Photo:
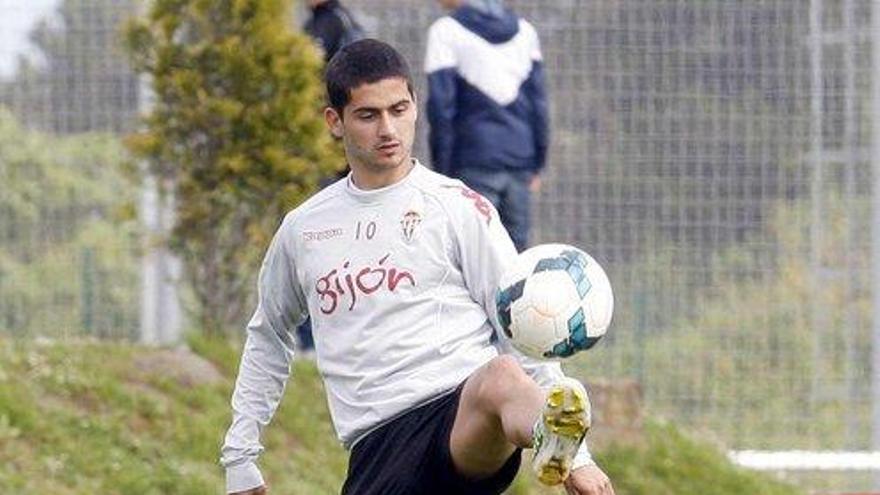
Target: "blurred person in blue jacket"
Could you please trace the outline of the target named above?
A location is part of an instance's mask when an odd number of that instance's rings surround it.
[[[519,251],[527,248],[530,218],[530,195],[541,187],[540,175],[546,163],[549,135],[548,107],[539,37],[533,26],[504,6],[501,0],[438,0],[450,13],[436,21],[429,30],[425,63],[429,86],[427,109],[430,126],[429,137],[433,166],[436,171],[460,179],[494,204]]]

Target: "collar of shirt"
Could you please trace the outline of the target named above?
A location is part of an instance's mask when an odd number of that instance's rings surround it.
[[[396,183],[381,188],[369,190],[360,189],[354,184],[351,171],[347,176],[346,181],[345,188],[349,196],[357,202],[367,204],[380,202],[399,194],[407,189],[407,184],[411,183],[423,171],[423,167],[417,159],[413,158],[413,166],[407,175]]]

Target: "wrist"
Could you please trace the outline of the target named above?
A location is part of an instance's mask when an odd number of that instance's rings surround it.
[[[586,445],[585,441],[581,443],[579,450],[572,461],[572,471],[583,467],[592,466],[596,465]]]
[[[260,471],[256,464],[252,462],[246,462],[246,463],[230,466],[226,468],[226,493],[234,493],[243,492],[261,487],[265,484],[264,480]]]

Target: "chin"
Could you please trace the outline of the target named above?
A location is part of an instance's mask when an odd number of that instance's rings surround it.
[[[377,159],[374,163],[377,168],[387,169],[391,169],[396,168],[404,164],[405,160],[403,156],[395,155],[391,157],[384,157]]]

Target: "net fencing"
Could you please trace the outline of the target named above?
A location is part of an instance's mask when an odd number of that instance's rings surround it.
[[[141,227],[134,213],[139,191],[126,177],[121,166],[127,159],[120,138],[122,133],[132,129],[138,103],[139,80],[130,70],[123,54],[118,51],[120,22],[134,13],[137,1],[79,0],[19,2],[4,0],[0,4],[0,230],[0,333],[33,337],[93,336],[100,338],[138,338],[139,321]]]
[[[571,365],[586,376],[635,376],[643,386],[649,411],[705,430],[735,449],[867,450],[871,448],[870,105],[871,74],[870,1],[853,0],[800,2],[788,0],[607,2],[564,0],[548,2],[522,0],[509,2],[536,26],[541,37],[552,99],[553,145],[544,188],[537,197],[533,242],[560,241],[581,246],[607,266],[617,295],[616,321],[602,348]],[[357,4],[381,37],[390,39],[418,64],[424,52],[424,29],[439,12],[425,4],[374,0]],[[810,481],[818,489],[864,489],[871,485],[870,473],[848,473],[822,487],[826,475]]]
[[[642,384],[649,413],[691,426],[737,450],[867,451],[871,449],[871,325],[872,77],[872,2],[868,0],[616,0],[512,0],[508,3],[535,25],[541,37],[551,97],[553,142],[543,189],[535,198],[533,242],[568,242],[586,249],[606,266],[616,290],[617,310],[612,331],[599,348],[570,365],[581,376],[634,377]],[[47,176],[47,189],[35,193],[46,202],[18,198],[21,192],[0,184],[0,331],[21,335],[137,336],[141,253],[148,244],[132,210],[139,194],[109,180],[100,164],[124,160],[118,137],[131,126],[138,104],[138,84],[115,49],[116,23],[135,9],[135,1],[63,0],[47,3],[42,14],[54,14],[29,48],[0,42],[0,61],[15,60],[24,49],[34,61],[0,67],[0,173],[9,178],[33,164]],[[369,31],[399,48],[418,72],[418,89],[425,95],[421,68],[427,27],[441,12],[434,3],[421,0],[360,0],[348,3]],[[826,472],[798,477],[815,491],[865,490],[873,485],[871,471],[830,475]],[[41,3],[0,2],[0,32],[11,32],[35,17]],[[425,121],[421,121],[416,155],[427,161]]]

